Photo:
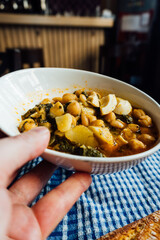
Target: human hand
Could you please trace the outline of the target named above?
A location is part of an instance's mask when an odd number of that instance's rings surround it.
[[[8,189],[7,188],[17,174],[18,169],[30,160],[31,160],[42,154],[45,148],[47,147],[49,139],[49,133],[47,129],[43,127],[39,127],[15,137],[6,138],[0,139],[0,239],[6,240],[10,239],[19,240],[41,240],[46,238],[57,225],[83,192],[88,188],[91,182],[91,178],[89,174],[81,173],[75,173],[63,183],[48,193],[31,208],[28,206],[39,193],[53,173],[56,168],[53,164],[43,161],[28,173],[23,176],[18,180]]]

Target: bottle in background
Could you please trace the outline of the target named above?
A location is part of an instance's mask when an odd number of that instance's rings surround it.
[[[12,12],[12,2],[8,0],[0,0],[0,12]]]

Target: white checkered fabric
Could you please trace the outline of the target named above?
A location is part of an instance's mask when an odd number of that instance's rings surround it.
[[[105,234],[143,217],[155,211],[160,210],[160,149],[159,151],[147,158],[146,160],[131,168],[120,172],[106,175],[92,175],[92,184],[88,190],[84,193],[57,227],[46,240],[73,240],[77,239],[82,240],[89,240],[96,239]],[[52,177],[41,193],[36,199],[33,204],[49,191],[58,185],[71,175],[71,172],[59,168]],[[24,174],[27,171],[38,163],[39,163],[40,159],[36,159],[23,168],[20,175]]]

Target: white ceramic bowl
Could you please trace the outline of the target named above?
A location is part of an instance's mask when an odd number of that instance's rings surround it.
[[[106,90],[111,93],[115,93],[118,96],[129,100],[135,107],[139,107],[145,110],[151,115],[153,120],[157,126],[160,133],[160,106],[154,100],[144,93],[132,86],[112,78],[94,73],[79,70],[51,68],[37,68],[35,69],[30,69],[17,71],[6,75],[0,78],[0,129],[7,134],[11,136],[19,134],[17,127],[21,118],[20,116],[44,98],[62,95],[66,92],[71,92],[81,88]],[[103,158],[85,157],[62,153],[52,150],[46,149],[43,155],[44,158],[57,165],[70,170],[75,170],[89,172],[93,174],[100,174],[111,173],[123,170],[133,166],[139,163],[151,154],[152,154],[160,148],[160,137],[155,146],[149,150],[142,153],[129,156],[121,157]]]

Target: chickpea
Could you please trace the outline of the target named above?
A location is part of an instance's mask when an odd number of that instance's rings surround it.
[[[91,115],[87,114],[87,116],[89,120],[90,123],[98,119],[96,118],[98,117]]]
[[[152,123],[152,119],[147,115],[143,116],[142,115],[138,121],[139,122],[141,126],[147,127],[151,127]]]
[[[86,114],[87,115],[92,115],[92,116],[96,114],[96,112],[94,108],[90,107],[86,107],[82,106],[82,112]]]
[[[79,98],[82,103],[85,103],[87,99],[85,95],[84,94],[80,94]]]
[[[24,120],[20,123],[19,128],[20,132],[25,132],[31,130],[33,128],[37,127],[37,125],[33,119],[32,119],[29,118]]]
[[[75,126],[76,126],[77,122],[77,120],[72,114],[72,125]]]
[[[156,138],[148,134],[142,134],[137,138],[144,143],[144,144],[149,145],[153,143],[153,141],[154,143],[156,139],[154,139]]]
[[[136,133],[140,132],[140,126],[136,124],[128,124],[128,128],[133,132]]]
[[[143,142],[142,142],[137,139],[131,139],[129,142],[129,146],[134,150],[138,151],[146,148],[146,147]]]
[[[144,133],[148,134],[152,134],[152,130],[150,128],[144,127],[140,127],[140,130],[142,134],[146,134]]]
[[[117,144],[120,146],[122,146],[128,144],[128,140],[127,142],[120,134],[116,139]]]
[[[85,127],[89,126],[89,120],[86,114],[84,113],[81,114],[81,119],[82,125],[87,126]]]
[[[73,101],[68,105],[67,110],[67,112],[74,116],[80,115],[81,111],[81,107],[79,103],[77,101]]]
[[[84,90],[82,89],[77,90],[75,91],[75,95],[78,97],[81,95]]]
[[[62,100],[63,104],[67,103],[73,100],[78,100],[77,96],[75,94],[67,93],[63,95]]]
[[[55,103],[58,102],[62,103],[62,97],[55,97],[52,99]]]
[[[110,112],[109,114],[105,115],[104,114],[104,118],[107,122],[111,122],[116,120],[116,116],[114,112]]]
[[[98,120],[100,119],[93,121],[89,124],[92,126],[94,126],[105,127],[104,121],[102,120]]]
[[[120,120],[118,119],[119,120],[114,120],[110,122],[110,125],[116,128],[122,129],[125,128],[126,124]]]
[[[138,119],[141,117],[146,115],[144,111],[141,109],[134,109],[133,112],[133,116]]]
[[[63,106],[60,102],[56,102],[53,107],[50,108],[50,115],[53,119],[54,118],[58,116],[60,116],[64,114],[64,110]]]
[[[51,100],[47,98],[46,99],[42,99],[44,100],[40,103],[43,104],[47,104],[51,103]]]
[[[124,130],[123,128],[122,135],[123,136],[125,140],[130,141],[128,140],[135,139],[136,138],[136,134],[132,132],[129,128],[125,128]]]
[[[38,125],[46,127],[51,131],[51,123],[47,122],[42,122]]]

